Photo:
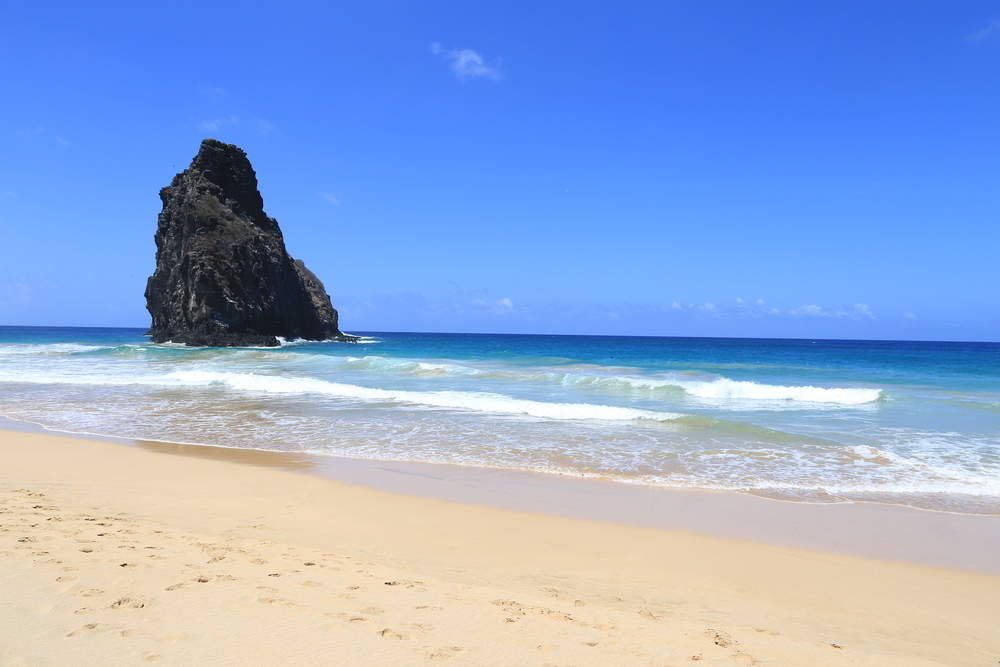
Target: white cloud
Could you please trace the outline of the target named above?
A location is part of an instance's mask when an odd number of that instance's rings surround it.
[[[495,300],[492,299],[478,298],[472,300],[472,304],[487,309],[496,314],[504,314],[513,312],[514,308],[514,303],[510,297],[502,297]]]
[[[670,306],[672,310],[706,314],[718,316],[723,312],[715,303],[706,301],[702,303],[690,303],[686,305],[674,300]]]
[[[672,301],[668,307],[670,310],[695,315],[719,317],[755,318],[770,317],[815,318],[850,320],[875,320],[876,316],[868,304],[858,303],[836,309],[829,309],[814,303],[809,303],[785,310],[768,305],[762,297],[750,301],[738,296],[733,303],[720,305],[711,301],[685,304],[679,301]]]
[[[863,303],[856,303],[851,311],[848,312],[845,316],[850,317],[854,317],[858,319],[876,319],[874,314],[869,306]]]
[[[262,134],[269,134],[275,130],[276,126],[268,120],[259,117],[252,119],[255,128]]]
[[[853,319],[857,320],[868,319],[872,320],[876,319],[874,314],[868,305],[863,303],[856,303],[850,308],[831,311],[824,308],[816,304],[805,304],[793,309],[789,310],[789,314],[795,317],[809,317],[842,319]]]
[[[1000,37],[1000,19],[996,20],[993,20],[990,24],[983,28],[967,35],[966,40],[970,42],[981,42],[993,38]]]
[[[340,200],[335,194],[327,192],[322,192],[318,194],[328,202],[333,205],[338,206],[341,204]]]
[[[904,312],[902,315],[903,319],[910,320],[916,320],[918,319],[918,315],[916,313],[912,312]]]
[[[240,117],[236,115],[230,115],[226,117],[202,121],[199,125],[199,129],[206,131],[216,131],[227,125],[239,125],[241,121]]]
[[[791,310],[788,312],[794,316],[825,317],[831,317],[833,315],[820,306],[815,304],[805,304]]]
[[[476,51],[471,49],[447,49],[437,42],[433,42],[430,47],[432,53],[446,61],[449,67],[460,81],[464,81],[477,78],[483,78],[497,81],[501,80],[500,59],[490,64]]]
[[[21,130],[16,133],[17,136],[27,138],[37,138],[54,141],[56,143],[63,146],[68,146],[72,145],[70,141],[59,135],[54,134],[50,132],[43,126],[37,126],[27,129]]]
[[[269,134],[275,130],[276,126],[268,120],[258,117],[254,117],[244,118],[235,114],[231,114],[221,117],[202,121],[197,125],[201,131],[214,132],[228,126],[247,126],[257,131],[261,134]]]

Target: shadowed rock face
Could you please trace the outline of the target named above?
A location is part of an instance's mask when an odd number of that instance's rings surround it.
[[[300,261],[289,257],[277,221],[265,215],[255,173],[243,149],[207,138],[188,168],[174,177],[170,185],[159,191],[163,206],[156,234],[156,269],[147,284],[145,295],[153,323],[148,333],[154,342],[172,341],[192,346],[277,346],[277,336],[292,339],[355,341],[356,337],[345,335],[339,330],[338,316],[321,281]]]

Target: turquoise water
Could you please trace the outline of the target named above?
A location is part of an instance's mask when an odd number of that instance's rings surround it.
[[[197,349],[151,344],[140,329],[104,329],[0,327],[0,414],[64,430],[136,438],[360,457],[497,467],[603,478],[628,483],[735,490],[795,500],[826,501],[869,500],[967,512],[1000,512],[1000,344],[915,342],[368,333],[360,344],[291,342],[278,349]]]

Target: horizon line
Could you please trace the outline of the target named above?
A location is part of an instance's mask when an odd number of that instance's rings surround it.
[[[720,336],[702,336],[626,334],[560,333],[529,333],[450,331],[402,331],[380,330],[356,330],[341,332],[347,334],[400,334],[445,335],[510,336],[537,336],[627,338],[701,339],[716,340],[754,340],[777,341],[839,341],[862,342],[937,343],[996,344],[1000,344],[1000,340],[967,340],[867,338],[789,337]],[[73,329],[142,329],[149,330],[149,326],[105,326],[83,325],[44,325],[0,324],[0,328]]]

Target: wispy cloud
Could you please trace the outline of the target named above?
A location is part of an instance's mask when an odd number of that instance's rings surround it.
[[[271,122],[263,118],[257,117],[252,119],[255,128],[262,134],[270,134],[276,130],[276,126]]]
[[[513,312],[514,308],[514,303],[510,297],[502,297],[496,300],[480,298],[474,299],[470,302],[474,305],[485,309],[496,314],[504,314]]]
[[[805,304],[792,308],[783,309],[769,305],[764,299],[746,300],[738,296],[732,304],[719,304],[709,301],[698,303],[684,303],[674,299],[666,309],[679,313],[700,316],[756,318],[775,317],[798,318],[819,318],[853,320],[876,320],[875,314],[867,304],[861,303],[834,309],[829,309],[814,303]]]
[[[903,319],[913,321],[918,319],[918,315],[916,313],[912,312],[904,312],[902,315]]]
[[[433,42],[430,46],[431,52],[445,61],[458,79],[462,81],[480,78],[498,81],[502,78],[501,67],[501,61],[497,59],[489,64],[484,57],[474,50],[465,48],[461,49],[451,49],[443,47],[439,42]]]
[[[214,132],[227,127],[243,126],[252,128],[262,134],[269,134],[275,130],[276,126],[268,120],[258,117],[254,117],[244,118],[235,114],[231,114],[226,116],[201,121],[197,126],[201,131],[210,132]]]
[[[318,194],[329,203],[335,206],[339,206],[341,203],[340,199],[334,194],[329,192],[322,192]]]
[[[719,317],[734,309],[728,309],[710,301],[698,303],[691,303],[685,304],[675,300],[670,304],[669,309],[673,311],[677,311],[700,315],[705,315],[715,317]],[[736,310],[742,310],[743,303],[742,299],[737,299],[737,306]]]
[[[789,309],[788,314],[794,317],[810,317],[839,319],[872,320],[876,319],[874,314],[869,306],[863,303],[857,303],[850,307],[833,310],[828,310],[816,304],[806,304],[790,310]]]
[[[966,40],[970,42],[980,42],[994,38],[1000,37],[1000,19],[993,20],[989,25],[988,25],[967,35]]]
[[[63,146],[68,146],[72,145],[70,141],[61,136],[48,131],[44,126],[36,126],[34,127],[18,131],[17,136],[25,138],[34,138],[53,142]]]
[[[204,131],[216,131],[225,126],[234,126],[242,124],[239,116],[235,115],[230,115],[225,117],[207,120],[200,122],[198,128]]]

